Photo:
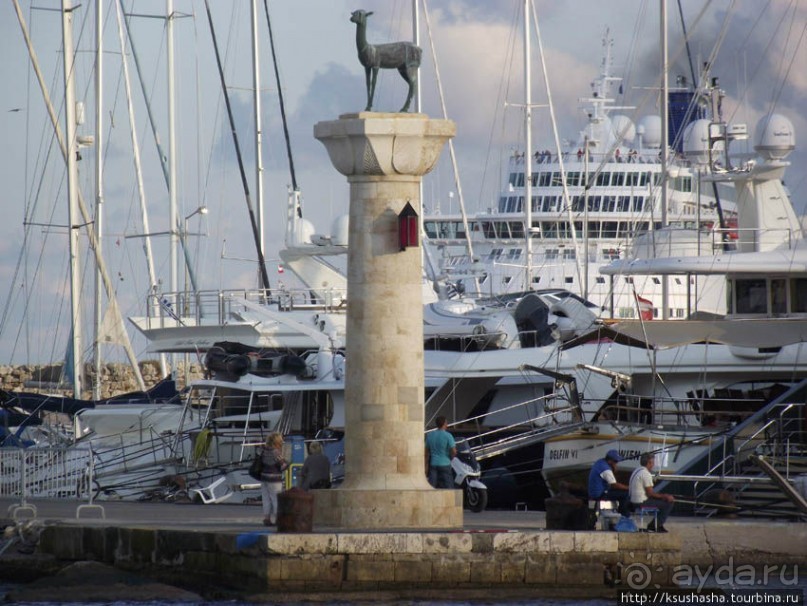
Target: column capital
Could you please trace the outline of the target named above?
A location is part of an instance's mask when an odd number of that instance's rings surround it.
[[[456,129],[455,123],[451,120],[431,119],[425,114],[362,112],[341,115],[338,120],[318,122],[314,127],[314,136],[324,144],[335,168],[345,176],[391,176],[400,175],[421,176],[432,170],[438,159],[446,141],[455,135]]]

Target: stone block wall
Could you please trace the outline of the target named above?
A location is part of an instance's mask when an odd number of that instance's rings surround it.
[[[72,396],[72,386],[59,385],[63,365],[0,365],[0,389],[11,391],[21,391]],[[126,363],[108,363],[101,366],[101,398],[107,398],[129,392],[138,391],[132,368]],[[139,363],[140,370],[147,388],[159,382],[163,378],[158,360],[146,360]],[[95,372],[93,365],[87,364],[85,370],[83,398],[91,398],[91,386],[94,381]],[[203,367],[197,362],[192,362],[189,367],[189,381],[203,377]],[[184,387],[185,379],[185,364],[181,359],[177,366],[176,376],[178,389]]]
[[[47,526],[41,537],[38,552],[64,561],[92,559],[129,570],[160,571],[163,580],[214,578],[217,585],[239,587],[244,594],[271,594],[278,591],[318,592],[389,591],[439,587],[445,589],[566,588],[588,595],[593,591],[606,590],[638,564],[649,574],[646,581],[660,588],[671,585],[670,571],[681,562],[681,539],[673,535],[554,531],[454,532],[393,532],[379,533],[345,532],[298,534],[261,533],[245,546],[239,534],[106,526]]]

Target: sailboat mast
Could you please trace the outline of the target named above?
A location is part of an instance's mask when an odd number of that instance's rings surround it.
[[[56,140],[63,158],[67,163],[69,154],[69,149],[50,98],[49,90],[45,82],[33,44],[18,0],[12,0],[14,7],[36,79],[41,91],[47,113],[54,130]],[[116,298],[115,288],[110,278],[104,259],[98,252],[97,236],[93,227],[91,216],[82,197],[81,190],[77,188],[77,207],[86,226],[86,234],[103,282],[104,289],[108,300],[113,302]],[[145,386],[136,357],[126,332],[122,330],[123,346],[134,373],[139,390],[145,390]],[[114,321],[123,329],[124,325],[118,306],[113,304],[110,308]]]
[[[96,0],[96,33],[95,110],[95,179],[96,200],[95,211],[95,222],[98,246],[102,246],[103,226],[103,156],[102,152],[103,104],[102,91],[103,79],[103,4],[102,0]],[[100,271],[96,266],[95,279],[94,317],[94,326],[93,359],[95,371],[95,380],[93,386],[93,398],[97,400],[101,398],[101,365],[102,361],[100,340],[101,332],[103,286]],[[100,255],[104,252],[99,250]]]
[[[251,0],[251,19],[253,74],[254,115],[255,125],[255,141],[256,201],[257,217],[259,237],[259,246],[261,253],[265,254],[264,229],[263,186],[262,141],[261,99],[259,59],[258,19],[257,10],[257,0]]]
[[[168,130],[169,150],[168,154],[169,166],[169,235],[170,242],[169,249],[169,292],[178,293],[178,280],[177,276],[178,258],[178,237],[177,186],[177,171],[175,113],[174,40],[174,17],[173,0],[166,0],[166,11],[167,15],[166,28],[166,36],[168,100]]]
[[[669,111],[668,104],[669,100],[668,61],[667,4],[667,0],[661,0],[660,7],[661,49],[662,75],[660,109],[661,113],[661,217],[662,228],[667,225],[668,187],[667,179],[668,175],[667,165],[668,167],[669,132]],[[668,289],[669,283],[667,275],[663,275],[661,279],[662,301],[662,319],[667,320],[669,315],[669,294]]]
[[[270,285],[263,252],[259,244],[260,240],[257,222],[254,210],[240,146],[235,125],[235,120],[226,85],[223,68],[211,12],[209,0],[205,0],[205,7],[216,59],[216,63],[228,118],[231,133],[236,154],[237,161],[252,231],[253,239],[258,258],[258,265],[260,284],[260,289],[269,294]]]
[[[80,302],[80,277],[79,256],[78,205],[77,201],[78,191],[77,150],[75,114],[74,65],[74,54],[72,24],[72,13],[73,9],[71,0],[62,0],[63,59],[65,94],[65,127],[67,152],[66,156],[68,203],[68,226],[71,296],[71,353],[73,392],[75,398],[81,398],[82,384],[82,360]]]
[[[420,28],[419,5],[419,0],[412,0],[412,26],[413,30],[412,35],[413,42],[416,46],[420,46]],[[415,113],[420,113],[422,109],[421,80],[421,74],[419,68],[416,72],[416,92],[414,100],[414,109]],[[421,223],[423,218],[423,214],[421,211]],[[421,195],[422,193],[422,182],[421,184]]]
[[[531,0],[524,0],[524,53],[525,119],[525,148],[523,157],[524,163],[524,179],[525,193],[524,198],[525,226],[526,269],[524,290],[530,290],[532,282],[532,169],[532,139],[531,128],[532,118],[530,40],[530,10]]]

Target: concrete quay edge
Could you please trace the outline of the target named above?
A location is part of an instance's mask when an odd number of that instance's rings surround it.
[[[165,581],[209,583],[252,596],[264,592],[292,592],[411,591],[433,587],[435,583],[461,591],[483,587],[555,593],[578,589],[581,595],[606,595],[627,567],[641,563],[651,572],[653,584],[668,586],[679,566],[800,564],[804,562],[807,524],[731,520],[709,521],[674,518],[668,522],[669,534],[551,531],[544,530],[544,515],[538,512],[466,512],[464,528],[451,531],[360,531],[318,527],[311,533],[281,534],[259,526],[260,509],[248,506],[199,506],[171,504],[108,504],[105,519],[77,519],[69,506],[56,510],[41,507],[35,524],[42,524],[37,555],[68,563],[80,560],[94,560],[127,570],[157,575]],[[4,563],[0,556],[0,573]]]

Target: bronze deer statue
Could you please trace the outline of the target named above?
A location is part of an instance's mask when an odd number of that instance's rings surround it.
[[[412,98],[417,91],[417,72],[421,61],[422,49],[411,42],[401,42],[373,45],[368,43],[366,37],[367,18],[374,13],[356,9],[351,15],[350,21],[357,24],[356,41],[359,60],[365,68],[367,93],[368,99],[365,111],[371,111],[372,108],[378,70],[382,68],[397,69],[409,86],[408,96],[405,103],[400,112],[407,112]]]

